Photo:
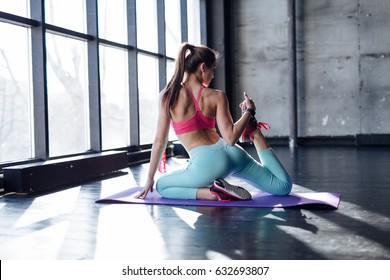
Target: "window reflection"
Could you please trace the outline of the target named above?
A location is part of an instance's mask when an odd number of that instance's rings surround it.
[[[86,11],[85,5],[86,0],[45,0],[45,19],[47,23],[62,27],[68,29],[84,33],[86,32]]]
[[[101,131],[100,138],[93,142],[96,148],[101,144],[103,150],[115,149],[127,147],[132,139],[132,144],[149,144],[153,141],[156,126],[158,97],[161,79],[165,82],[173,75],[174,62],[164,57],[175,58],[182,40],[181,19],[186,18],[181,9],[182,0],[114,0],[99,0],[95,1],[79,0],[44,0],[43,23],[40,17],[40,1],[20,0],[0,0],[0,11],[19,16],[11,17],[4,15],[6,23],[0,17],[0,163],[17,160],[26,160],[35,157],[34,147],[38,147],[40,156],[45,157],[55,157],[83,153],[90,149],[90,118],[93,122],[93,133]],[[187,0],[188,41],[195,44],[200,44],[200,0]],[[130,130],[130,109],[139,106],[139,115],[132,115],[132,124],[139,122],[139,129]],[[98,23],[98,32],[86,37],[78,33],[88,34],[87,21],[91,23]],[[158,26],[157,14],[165,16],[165,26]],[[35,12],[34,21],[26,21],[23,17],[30,18],[30,4]],[[129,96],[135,96],[137,90],[139,104],[130,103]],[[128,41],[137,42],[136,50],[126,46]],[[159,73],[160,63],[166,64],[166,73]],[[48,135],[34,135],[34,123],[38,130]],[[45,34],[40,31],[46,21],[48,25]],[[135,60],[133,56],[127,56],[137,52],[137,64],[129,61]],[[158,47],[165,45],[166,53],[160,53]],[[37,102],[38,110],[33,110],[33,99]],[[166,35],[158,37],[158,28],[165,29],[160,35]],[[90,96],[94,100],[89,101],[90,94],[99,94],[101,96]],[[135,28],[137,32],[128,32],[128,28]],[[133,23],[132,18],[136,26],[128,26],[128,21]],[[174,133],[170,133],[170,140],[175,139]],[[87,13],[96,9],[99,14]],[[96,129],[100,119],[101,130]],[[89,80],[93,91],[89,93]],[[37,69],[33,76],[30,69]],[[51,24],[62,28],[51,28]],[[101,107],[96,110],[99,101]],[[136,6],[127,7],[128,3]],[[46,66],[46,71],[39,71]],[[92,24],[91,31],[96,27]],[[49,151],[45,150],[47,144]],[[35,113],[38,119],[34,119]]]
[[[106,0],[98,0],[99,25],[99,36],[102,38],[120,43],[127,43],[127,28],[126,5],[126,0],[119,0],[114,1]]]
[[[153,52],[157,52],[158,48],[157,37],[157,11],[156,0],[136,0],[137,25],[137,46],[138,48]]]
[[[167,83],[170,80],[174,73],[175,63],[172,61],[167,61],[167,74],[166,79],[167,77]],[[169,136],[169,140],[171,141],[176,140],[178,139],[176,135],[176,134],[172,128],[173,127],[170,127]]]
[[[29,1],[27,0],[0,0],[0,11],[2,11],[8,13],[13,14],[24,17],[29,17]]]
[[[31,112],[30,75],[31,67],[30,63],[29,36],[29,29],[13,25],[0,22],[0,119],[0,162],[18,160],[32,157],[32,147]]]
[[[179,47],[181,43],[181,28],[180,5],[180,0],[165,0],[165,11],[166,33],[166,52],[167,56],[171,57],[176,58]]]
[[[104,150],[112,148],[123,147],[128,146],[129,142],[129,124],[128,73],[127,52],[119,49],[104,46],[100,46],[100,62],[101,100],[102,139],[102,145]]]
[[[187,0],[187,7],[188,29],[188,41],[192,44],[198,45],[201,44],[200,25],[200,1],[198,0]]]
[[[138,55],[138,72],[139,94],[139,112],[140,134],[140,144],[152,143],[155,136],[158,106],[158,96],[159,92],[158,81],[158,60],[154,57],[143,55]]]
[[[47,64],[48,105],[49,127],[49,152],[50,156],[56,156],[84,152],[89,149],[89,125],[88,121],[87,74],[86,51],[86,42],[52,34],[47,34]]]

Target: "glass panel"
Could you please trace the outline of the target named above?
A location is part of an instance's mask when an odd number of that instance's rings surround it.
[[[156,0],[136,0],[137,25],[137,47],[141,49],[147,50],[153,52],[157,52],[158,48],[157,35],[157,11]]]
[[[86,15],[85,0],[66,0],[68,1],[60,0],[45,0],[45,14],[47,23],[51,24],[82,33],[86,33]]]
[[[167,83],[170,80],[174,73],[175,67],[175,62],[168,60],[170,61],[167,61],[167,79]],[[172,127],[170,127],[169,136],[169,141],[173,141],[178,139]]]
[[[158,113],[158,96],[159,92],[158,77],[158,61],[156,58],[144,55],[138,55],[138,77],[139,99],[140,144],[145,144],[152,143],[155,135],[156,128],[156,124]]]
[[[165,0],[165,12],[166,34],[166,55],[173,58],[176,58],[177,54],[181,41],[181,28],[180,5],[180,0]]]
[[[102,130],[102,143],[103,149],[108,149],[129,146],[129,112],[128,65],[127,52],[122,50],[110,47],[100,46],[100,64],[101,86],[101,98]]]
[[[192,44],[198,45],[201,44],[200,23],[200,1],[198,0],[188,0],[187,2],[187,6],[188,28],[188,42]]]
[[[89,134],[87,84],[87,69],[86,42],[56,35],[47,34],[47,65],[48,105],[49,127],[49,153],[51,157],[56,156],[84,152],[89,149]]]
[[[32,157],[32,147],[31,114],[31,103],[30,80],[31,66],[29,44],[30,33],[29,29],[0,22],[0,62],[0,162],[26,159]]]
[[[98,0],[99,26],[99,37],[120,43],[127,44],[127,30],[126,1],[124,0],[115,1],[103,0]]]
[[[0,11],[2,11],[8,13],[13,14],[24,17],[29,17],[29,1],[27,0],[0,0]]]

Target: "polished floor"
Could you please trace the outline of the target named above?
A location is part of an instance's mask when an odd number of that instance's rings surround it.
[[[342,193],[342,197],[339,209],[333,210],[321,207],[274,209],[152,206],[116,204],[97,204],[95,200],[126,189],[130,186],[144,182],[148,164],[133,166],[102,180],[34,196],[6,195],[0,196],[0,259],[30,259],[45,260],[68,259],[72,260],[87,259],[133,259],[137,260],[168,259],[275,259],[279,260],[332,259],[365,259],[390,259],[390,147],[325,147],[303,146],[292,152],[286,147],[274,147],[275,152],[294,180],[293,192],[306,192],[325,191]],[[168,169],[179,168],[187,160],[172,158],[168,160]],[[253,147],[249,146],[247,150],[253,154]]]

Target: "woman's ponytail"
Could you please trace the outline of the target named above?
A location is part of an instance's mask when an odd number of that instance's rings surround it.
[[[183,43],[180,48],[178,54],[176,61],[175,70],[173,75],[171,79],[168,83],[163,92],[162,100],[165,104],[168,116],[170,113],[170,109],[176,105],[178,98],[181,86],[185,73],[191,74],[196,71],[199,64],[204,63],[209,67],[215,64],[219,58],[219,53],[205,46],[195,46],[188,43]]]
[[[193,46],[187,43],[183,43],[180,48],[178,54],[175,64],[175,70],[173,75],[171,79],[168,83],[164,90],[163,101],[166,105],[168,115],[170,110],[176,103],[178,98],[181,85],[184,77],[185,69],[185,62],[187,51],[193,50]]]

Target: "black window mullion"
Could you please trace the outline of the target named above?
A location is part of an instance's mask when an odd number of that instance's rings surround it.
[[[157,2],[157,11],[158,45],[158,50],[159,56],[158,60],[159,70],[159,89],[160,91],[165,87],[166,83],[166,68],[167,64],[166,57],[166,41],[165,18],[165,4],[164,0],[156,0]]]
[[[183,42],[187,42],[188,40],[188,27],[187,8],[187,0],[181,0],[180,2],[181,10],[180,8],[181,16],[181,37]]]
[[[88,74],[89,88],[88,92],[89,96],[89,115],[90,137],[90,149],[94,151],[102,151],[102,140],[101,117],[100,77],[99,58],[99,45],[98,40],[90,40],[87,42],[88,54]],[[87,0],[87,31],[88,35],[94,38],[98,38],[98,11],[97,0]]]
[[[31,28],[32,67],[32,80],[33,124],[34,150],[35,158],[47,159],[49,155],[49,145],[48,122],[47,84],[46,55],[46,34],[44,18],[44,0],[31,0],[30,3],[31,18],[42,23],[40,25]]]
[[[200,0],[200,26],[201,42],[202,44],[207,45],[207,28],[206,5],[206,0]]]
[[[0,11],[0,21],[3,22],[19,25],[27,27],[36,27],[40,25],[40,21],[23,17]]]
[[[137,39],[136,16],[136,0],[127,0],[127,7],[128,45],[136,47],[133,49],[128,50],[129,87],[129,106],[130,112],[129,116],[130,120],[129,121],[130,127],[129,131],[130,135],[130,146],[138,146],[140,143],[139,115],[139,110],[138,81],[138,76],[137,45]]]

